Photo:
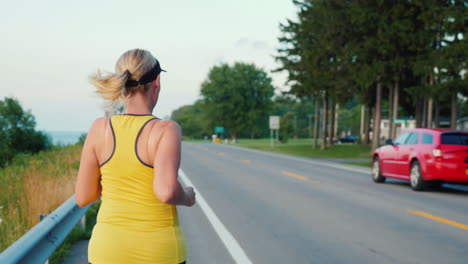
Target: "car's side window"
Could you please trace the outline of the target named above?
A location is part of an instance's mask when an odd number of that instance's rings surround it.
[[[407,133],[405,133],[401,135],[395,140],[394,145],[403,145],[407,138],[410,134],[408,131]]]
[[[422,144],[433,144],[433,136],[431,134],[423,133],[422,138]]]
[[[418,141],[419,133],[415,132],[411,132],[409,136],[404,144],[407,145],[414,145],[418,144]]]

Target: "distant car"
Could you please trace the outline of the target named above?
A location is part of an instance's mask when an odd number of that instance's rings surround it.
[[[339,137],[337,140],[338,143],[355,143],[357,141],[357,137],[352,135],[347,135],[344,137]]]
[[[387,140],[386,145],[379,148],[372,154],[373,160],[372,177],[375,182],[380,183],[385,181],[386,177],[408,180],[413,190],[422,190],[431,185],[439,185],[445,182],[459,183],[464,184],[468,184],[468,132],[443,129],[426,129],[421,128],[409,130],[399,136],[395,141]]]

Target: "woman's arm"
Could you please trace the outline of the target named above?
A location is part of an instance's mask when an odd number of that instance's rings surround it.
[[[195,194],[192,187],[183,188],[177,179],[178,175],[178,170],[180,165],[181,151],[181,129],[179,125],[172,121],[160,121],[164,122],[162,135],[158,146],[154,160],[155,175],[154,176],[153,188],[155,195],[163,202],[178,205],[192,206],[195,202]]]
[[[87,136],[83,147],[75,192],[75,201],[79,207],[84,207],[98,199],[100,197],[102,188],[100,182],[100,173],[99,162],[96,155],[96,144],[99,135],[104,133],[104,126],[108,119],[104,118],[100,118],[95,121],[91,127]]]

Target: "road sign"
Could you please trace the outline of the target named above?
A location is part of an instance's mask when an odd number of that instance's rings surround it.
[[[269,123],[270,129],[279,129],[280,127],[280,117],[278,116],[270,116],[269,119]]]
[[[215,133],[224,133],[224,127],[222,126],[219,126],[215,127]]]
[[[395,122],[396,124],[400,123],[400,124],[404,123],[405,125],[408,124],[408,119],[394,119],[392,120],[394,124]]]

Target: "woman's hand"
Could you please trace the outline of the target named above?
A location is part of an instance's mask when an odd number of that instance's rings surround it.
[[[194,191],[193,187],[185,187],[184,189],[186,200],[186,201],[185,205],[190,207],[194,205],[196,201],[196,195]]]

